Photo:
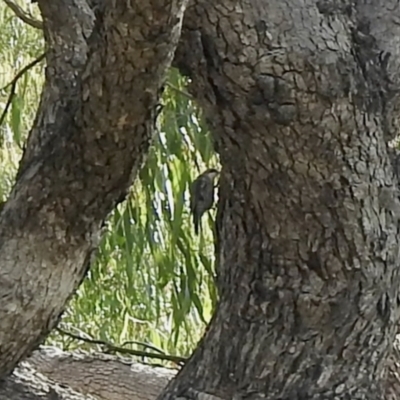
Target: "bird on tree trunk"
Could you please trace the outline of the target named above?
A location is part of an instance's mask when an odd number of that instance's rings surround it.
[[[201,218],[203,214],[211,208],[214,202],[214,181],[219,173],[216,169],[210,168],[212,169],[208,169],[197,177],[192,183],[190,187],[190,207],[192,215],[196,235],[200,234],[199,233],[199,229],[201,225]]]

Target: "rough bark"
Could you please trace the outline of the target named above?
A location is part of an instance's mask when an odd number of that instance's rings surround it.
[[[155,400],[170,379],[175,375],[176,371],[169,369],[140,364],[126,357],[121,357],[96,353],[89,354],[85,352],[66,353],[54,348],[41,347],[27,360],[21,364],[0,388],[0,399],[15,400],[21,400],[32,399],[37,400],[49,398],[49,394],[59,393],[60,388],[64,388],[61,394],[67,399],[80,395],[85,396],[91,395],[99,400]],[[400,368],[399,337],[397,337],[392,355],[388,360],[388,375],[385,385],[385,400],[396,400],[400,398]]]
[[[397,164],[387,144],[399,130],[399,6],[396,0],[335,1],[299,0],[256,0],[228,1],[194,0],[186,12],[183,32],[174,64],[193,81],[191,90],[205,111],[222,163],[217,224],[218,287],[221,299],[208,331],[190,360],[159,399],[263,399],[268,400],[383,399],[387,374],[395,378],[392,348],[399,309],[399,210]],[[136,36],[146,14],[124,8],[133,2],[114,2],[114,9],[102,12],[90,40],[85,39],[92,23],[91,11],[83,6],[77,15],[67,6],[60,14],[61,1],[41,1],[49,48],[48,80],[37,121],[39,129],[33,130],[13,195],[1,216],[0,244],[4,260],[0,274],[0,293],[7,294],[0,301],[0,372],[8,371],[56,319],[71,291],[77,286],[105,214],[127,187],[131,174],[140,164],[142,151],[147,145],[153,120],[146,110],[154,110],[161,82],[179,33],[179,20],[171,17],[184,7],[183,1],[164,9],[150,2],[151,24]],[[69,33],[69,26],[88,28]],[[58,71],[70,79],[60,82]],[[160,51],[155,50],[154,40],[159,39]],[[65,43],[75,43],[78,51]],[[85,23],[75,22],[84,16]]]
[[[91,395],[99,399],[110,400],[153,400],[159,395],[170,379],[176,375],[176,370],[146,365],[133,361],[129,358],[96,353],[90,354],[83,352],[67,353],[53,348],[41,347],[27,361],[34,369],[48,378],[62,385],[85,395]]]
[[[391,351],[398,316],[399,212],[398,183],[389,155],[388,142],[399,129],[399,6],[398,1],[317,1],[279,0],[242,2],[197,0],[192,2],[185,15],[182,37],[174,64],[192,80],[191,91],[203,107],[213,133],[222,164],[217,222],[218,282],[220,301],[209,329],[193,356],[159,399],[198,398],[211,395],[223,399],[239,398],[288,399],[379,399],[383,397],[383,382],[387,372],[386,363]]]
[[[46,377],[35,371],[29,364],[22,362],[10,377],[3,381],[0,381],[0,400],[94,400],[95,398],[89,395],[84,395],[76,392],[68,387],[62,387],[60,384],[53,382]]]
[[[166,385],[169,380],[176,374],[176,370],[160,367],[150,366],[135,362],[128,358],[96,353],[79,352],[67,353],[53,347],[40,347],[25,361],[18,366],[11,376],[0,383],[0,400],[54,400],[58,399],[78,400],[82,399],[119,400],[154,400]]]
[[[133,178],[142,164],[151,140],[160,95],[166,71],[170,65],[180,33],[181,20],[187,0],[154,0],[150,2],[133,2],[126,0],[99,3],[93,11],[84,0],[38,0],[43,19],[47,51],[46,81],[34,126],[30,134],[14,188],[0,216],[0,377],[9,373],[21,359],[37,346],[56,323],[68,299],[82,280],[93,252],[98,243],[102,224],[109,211],[124,197]]]

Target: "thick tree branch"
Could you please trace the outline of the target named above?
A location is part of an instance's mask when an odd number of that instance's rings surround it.
[[[84,395],[75,391],[69,387],[63,386],[59,383],[56,383],[33,369],[32,366],[27,363],[22,363],[12,375],[3,381],[0,382],[0,399],[5,400],[95,400],[95,398],[88,394]]]
[[[128,400],[132,399],[149,400],[154,400],[168,382],[176,375],[176,370],[158,367],[154,367],[134,362],[130,359],[102,354],[89,354],[84,352],[68,353],[49,347],[41,347],[26,361],[36,370],[47,377],[80,393],[92,395],[99,399],[110,400]]]
[[[140,3],[126,0],[104,3],[107,7],[96,11],[97,20],[95,26],[93,13],[84,0],[38,0],[42,14],[47,48],[46,82],[37,116],[21,164],[16,184],[0,216],[0,249],[2,256],[0,275],[0,375],[7,373],[31,350],[37,345],[57,322],[66,302],[84,277],[91,255],[98,244],[103,221],[115,204],[123,199],[132,181],[143,162],[151,141],[162,86],[180,34],[181,21],[186,4],[186,0],[158,0]]]

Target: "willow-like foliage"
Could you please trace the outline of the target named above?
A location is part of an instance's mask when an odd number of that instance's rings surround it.
[[[193,349],[211,315],[216,299],[214,284],[214,251],[212,227],[216,211],[212,211],[204,218],[202,235],[196,237],[189,214],[189,185],[196,175],[209,167],[218,167],[218,161],[214,152],[209,133],[203,122],[201,113],[185,90],[185,80],[174,70],[170,70],[162,102],[164,106],[152,148],[146,162],[127,199],[116,208],[109,217],[97,257],[80,289],[69,305],[62,319],[63,328],[81,336],[96,338],[129,348],[143,350],[143,344],[149,344],[164,352],[186,355]],[[0,196],[5,199],[12,186],[22,149],[35,115],[43,82],[43,62],[27,72],[18,82],[11,106],[1,127],[0,173]],[[43,52],[42,32],[21,22],[2,1],[0,7],[0,55],[3,61],[0,66],[0,88],[5,87],[22,67],[28,64]],[[55,332],[49,339],[49,343],[69,349],[90,346]],[[0,113],[4,110],[10,91],[9,86],[0,92]],[[18,4],[40,18],[35,6],[22,1]]]

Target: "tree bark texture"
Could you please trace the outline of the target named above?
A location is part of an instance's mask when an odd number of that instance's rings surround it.
[[[63,386],[49,379],[43,375],[37,372],[28,364],[23,361],[18,367],[6,380],[0,382],[0,400],[95,400],[95,397],[88,395],[84,395],[75,391],[68,387]]]
[[[15,369],[12,375],[5,380],[0,386],[0,400],[25,400],[29,399],[40,400],[54,400],[54,393],[65,400],[89,398],[92,396],[98,400],[155,400],[166,385],[176,374],[176,370],[140,364],[126,357],[97,353],[89,353],[81,351],[69,353],[50,347],[41,347]],[[385,400],[396,400],[400,398],[400,348],[399,335],[397,335],[393,351],[388,360],[388,375],[385,385]],[[211,395],[203,396],[204,400],[213,400]]]
[[[136,362],[129,358],[98,353],[92,353],[78,352],[68,353],[49,347],[39,347],[26,362],[38,372],[61,385],[84,395],[91,395],[98,399],[111,400],[155,400],[167,384],[176,374],[177,370],[159,367],[154,367]]]
[[[47,51],[46,81],[34,126],[31,132],[12,193],[0,216],[0,376],[4,376],[41,341],[58,320],[67,300],[79,285],[89,264],[90,257],[98,243],[102,224],[109,211],[124,198],[133,178],[142,164],[151,140],[158,109],[158,103],[166,71],[170,65],[180,35],[181,23],[186,0],[155,0],[147,2],[133,2],[125,0],[100,2],[92,10],[85,0],[38,0],[43,19]]]
[[[183,29],[174,62],[181,72],[191,77],[192,92],[204,109],[223,165],[217,221],[217,241],[219,304],[208,331],[196,352],[159,399],[263,399],[267,400],[382,399],[398,314],[399,216],[397,164],[388,143],[399,132],[399,90],[400,9],[396,0],[323,1],[311,0],[192,0],[185,13]],[[186,1],[156,0],[147,2],[97,1],[93,10],[82,0],[39,0],[48,44],[46,82],[38,113],[12,194],[0,217],[0,376],[6,373],[54,327],[66,301],[83,277],[106,215],[122,197],[142,162],[151,138],[159,93],[180,34],[180,24]]]
[[[192,80],[191,91],[201,104],[211,127],[222,164],[217,222],[218,287],[221,299],[208,331],[191,359],[159,399],[216,397],[222,399],[238,398],[276,400],[381,399],[399,311],[399,216],[398,179],[391,161],[389,142],[399,131],[400,9],[399,2],[378,0],[352,1],[280,0],[228,1],[194,0],[185,13],[182,37],[175,56],[175,65]]]

